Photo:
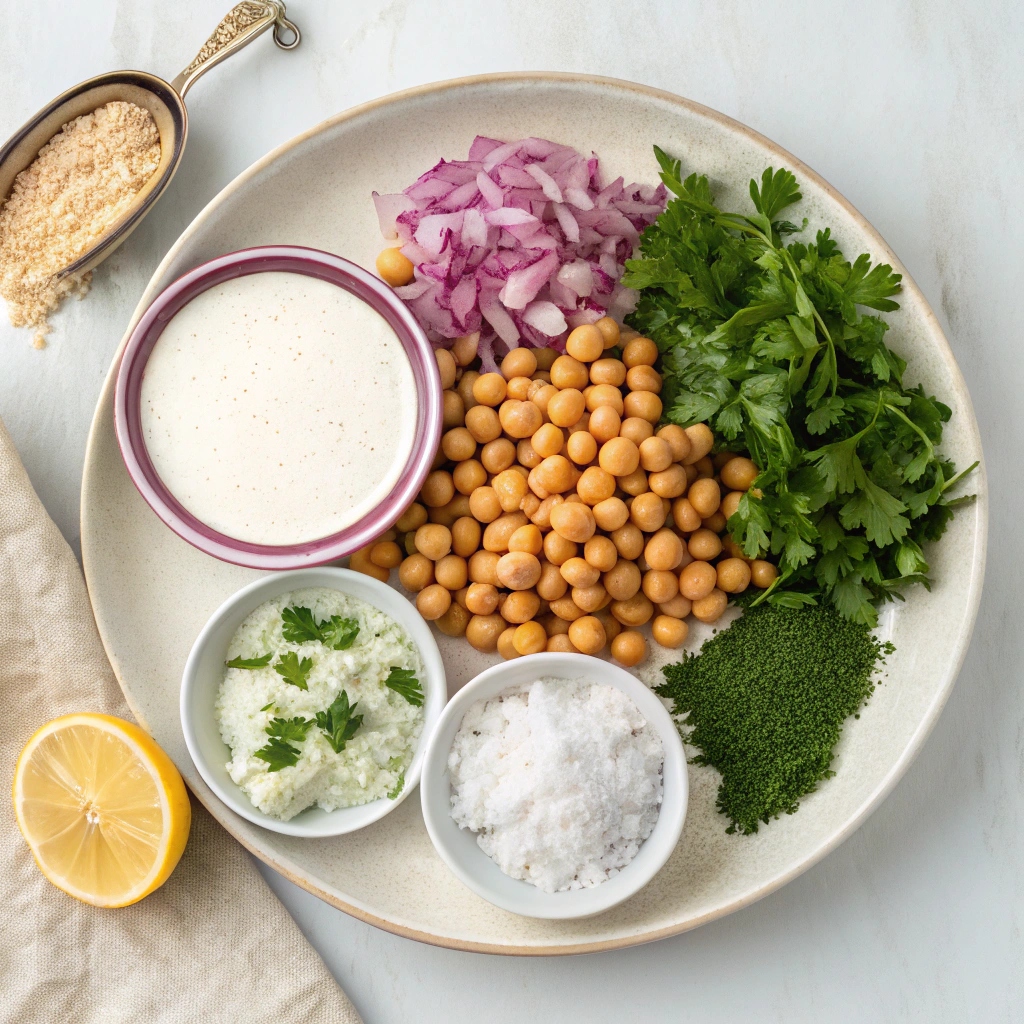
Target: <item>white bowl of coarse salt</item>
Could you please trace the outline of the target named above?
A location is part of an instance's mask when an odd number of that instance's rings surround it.
[[[496,665],[471,680],[447,703],[427,746],[420,783],[423,817],[434,847],[453,873],[474,892],[498,907],[525,916],[548,919],[581,918],[599,914],[631,897],[653,878],[675,850],[685,819],[688,797],[685,754],[675,723],[658,697],[635,676],[608,662],[580,654],[540,653]]]

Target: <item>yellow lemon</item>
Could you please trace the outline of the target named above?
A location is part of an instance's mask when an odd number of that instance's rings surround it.
[[[182,855],[190,829],[191,809],[184,783],[173,763],[149,735],[132,723],[102,714],[81,713],[62,716],[41,727],[26,744],[16,765],[12,797],[17,821],[43,875],[57,887],[84,902],[101,907],[121,907],[137,902],[164,883]]]

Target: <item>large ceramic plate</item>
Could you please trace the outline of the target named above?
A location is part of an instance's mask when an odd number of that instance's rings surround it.
[[[625,946],[684,931],[752,903],[807,869],[851,834],[901,777],[937,719],[965,654],[979,599],[984,567],[986,515],[984,470],[973,476],[979,500],[962,511],[932,555],[936,584],[930,593],[919,588],[884,620],[896,648],[885,683],[840,741],[837,775],[804,801],[800,810],[748,837],[730,836],[715,809],[716,775],[709,769],[690,767],[691,806],[683,838],[669,863],[649,886],[625,904],[596,918],[573,922],[540,922],[502,912],[463,888],[433,852],[415,800],[359,834],[308,841],[265,831],[226,810],[204,785],[188,757],[178,720],[178,685],[189,648],[207,618],[224,598],[258,574],[204,556],[171,533],[146,506],[125,473],[115,440],[111,408],[116,359],[95,412],[83,482],[82,543],[86,575],[101,635],[132,710],[174,759],[201,802],[251,851],[295,882],[343,910],[399,934],[457,948],[517,954],[572,953]],[[814,223],[829,223],[848,255],[864,251],[903,270],[882,239],[848,203],[801,162],[735,121],[678,97],[622,82],[556,75],[501,75],[445,83],[400,94],[343,113],[280,148],[242,174],[206,207],[167,254],[141,300],[136,318],[162,287],[198,263],[233,249],[269,243],[301,244],[329,250],[369,267],[382,243],[369,193],[398,191],[441,157],[463,158],[475,133],[507,139],[536,134],[599,153],[606,175],[655,181],[654,142],[682,158],[685,168],[706,171],[724,204],[747,204],[746,181],[769,164],[792,167],[803,188],[802,213]],[[944,450],[962,466],[981,458],[979,434],[965,385],[935,318],[915,284],[905,275],[901,312],[892,316],[891,344],[909,361],[908,380],[921,382],[954,408]],[[489,662],[463,643],[440,638],[452,690]],[[652,680],[656,665],[640,674]]]

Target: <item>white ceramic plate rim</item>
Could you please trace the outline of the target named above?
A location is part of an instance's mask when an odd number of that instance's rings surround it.
[[[974,475],[979,517],[968,579],[965,626],[955,645],[954,655],[932,701],[900,757],[846,823],[800,863],[708,913],[669,926],[607,940],[559,944],[514,945],[454,939],[384,918],[360,903],[344,900],[311,881],[293,862],[272,855],[232,830],[230,818],[218,815],[218,804],[197,794],[207,808],[249,851],[299,886],[361,920],[400,935],[433,944],[470,951],[524,956],[569,955],[623,948],[679,934],[735,912],[771,894],[812,867],[849,838],[889,794],[917,756],[938,719],[966,656],[979,606],[984,579],[988,532],[988,491],[984,461]],[[104,395],[116,373],[124,343],[159,289],[155,284],[208,216],[226,199],[266,168],[315,135],[384,106],[439,92],[488,83],[579,82],[636,93],[655,101],[673,104],[750,140],[770,152],[804,180],[811,181],[854,219],[872,243],[872,248],[902,276],[902,290],[920,302],[923,319],[941,356],[963,388],[963,400],[972,415],[961,427],[970,434],[976,449],[981,450],[980,434],[966,386],[937,318],[910,274],[880,234],[848,200],[803,161],[753,129],[713,109],[667,91],[619,79],[563,72],[504,72],[446,80],[405,90],[344,110],[281,145],[243,171],[204,207],[165,255],[142,296],[114,359],[103,389]],[[94,417],[87,444],[82,488],[85,496],[99,432],[105,428],[100,415]],[[123,681],[116,657],[106,649],[131,711],[144,727],[145,722]],[[80,526],[83,539],[89,532],[89,505],[82,501]],[[89,578],[88,546],[83,543],[83,562],[87,583]]]
[[[369,576],[338,567],[313,567],[279,572],[259,578],[231,595],[211,616],[194,642],[183,672],[179,707],[185,742],[196,769],[215,795],[238,815],[270,831],[298,837],[316,838],[342,835],[365,827],[393,811],[415,790],[419,782],[428,744],[447,699],[445,668],[439,651],[427,624],[411,604],[396,591]],[[401,623],[416,643],[425,667],[423,728],[401,792],[395,799],[382,798],[363,805],[326,812],[303,812],[286,822],[259,811],[237,785],[225,782],[212,769],[195,727],[196,703],[204,703],[197,692],[200,663],[209,644],[214,641],[224,621],[241,613],[243,618],[261,604],[288,591],[319,586],[334,589],[366,601]]]
[[[467,682],[447,704],[433,730],[424,758],[420,794],[424,822],[436,851],[460,881],[482,898],[511,913],[551,920],[564,920],[593,916],[614,907],[639,891],[658,873],[673,852],[683,830],[688,803],[688,778],[684,748],[674,721],[658,697],[640,680],[612,663],[578,654],[541,653],[494,665]],[[478,700],[487,699],[522,681],[524,674],[533,680],[545,677],[585,680],[614,687],[631,698],[651,727],[656,730],[664,745],[664,796],[656,825],[635,859],[611,879],[593,888],[549,894],[526,882],[497,874],[498,868],[476,844],[466,844],[449,813],[451,789],[446,763],[451,744],[468,708]],[[467,848],[487,875],[494,875],[496,886],[481,884],[479,877],[470,870],[461,851]]]

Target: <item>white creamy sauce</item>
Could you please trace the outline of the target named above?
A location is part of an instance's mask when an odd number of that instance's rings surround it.
[[[243,541],[271,545],[303,543],[328,536],[359,520],[390,492],[407,463],[413,442],[417,400],[411,365],[397,336],[380,314],[344,289],[319,279],[292,273],[265,271],[222,283],[198,295],[171,319],[147,361],[141,391],[141,419],[147,451],[161,480],[178,501],[199,520],[224,534]]]

